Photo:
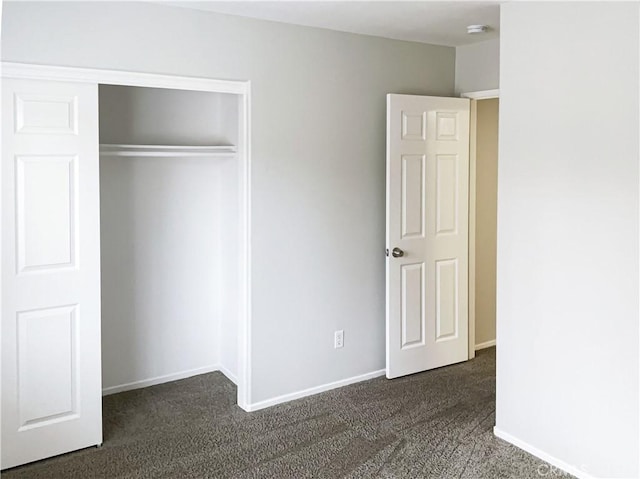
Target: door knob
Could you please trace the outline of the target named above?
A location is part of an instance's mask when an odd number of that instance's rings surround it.
[[[392,256],[395,258],[403,257],[404,255],[404,251],[401,249],[397,247],[394,247],[392,251]]]

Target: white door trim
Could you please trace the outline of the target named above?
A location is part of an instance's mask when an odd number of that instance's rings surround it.
[[[475,329],[476,324],[475,315],[476,296],[475,285],[476,263],[476,196],[476,156],[477,134],[477,101],[471,99],[470,104],[469,159],[469,214],[468,219],[469,223],[468,232],[469,237],[468,242],[468,272],[469,270],[468,282],[468,358],[472,360],[475,356]]]
[[[240,125],[241,133],[238,148],[238,159],[240,163],[241,175],[240,188],[241,192],[240,205],[240,256],[239,275],[240,281],[238,339],[238,369],[237,398],[238,406],[247,411],[251,403],[251,222],[251,126],[250,107],[251,85],[250,81],[240,80],[224,80],[205,78],[125,71],[82,68],[7,62],[1,62],[0,67],[0,77],[9,78],[80,82],[101,84],[176,89],[236,94],[241,96],[242,112]]]
[[[146,87],[204,91],[221,93],[246,94],[249,89],[250,81],[224,80],[197,77],[181,76],[139,72],[46,65],[6,62],[1,63],[1,77],[40,80],[84,82],[91,83]]]
[[[470,116],[469,181],[469,274],[468,282],[469,284],[469,307],[468,318],[469,324],[468,328],[469,334],[469,359],[474,358],[477,350],[481,349],[484,344],[478,345],[475,344],[475,329],[476,324],[475,311],[475,299],[476,241],[475,233],[476,223],[476,156],[477,138],[476,134],[477,128],[477,101],[481,100],[499,98],[499,89],[490,90],[462,93],[461,97],[471,99]],[[496,346],[495,340],[491,346]]]
[[[495,98],[499,98],[499,89],[494,89],[490,90],[476,91],[471,92],[461,93],[460,97],[464,98],[468,98],[472,100],[490,99]]]

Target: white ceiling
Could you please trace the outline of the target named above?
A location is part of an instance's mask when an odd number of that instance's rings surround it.
[[[316,1],[303,0],[295,1],[174,1],[165,2],[183,7],[287,23],[410,41],[451,46],[459,46],[496,38],[499,34],[499,1]],[[490,26],[491,30],[483,34],[470,35],[466,33],[466,26],[471,24],[484,24]]]

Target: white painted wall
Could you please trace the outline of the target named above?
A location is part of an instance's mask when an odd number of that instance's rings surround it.
[[[57,2],[4,4],[2,32],[2,60],[167,73],[228,79],[249,79],[252,83],[252,300],[253,322],[251,403],[383,369],[384,365],[384,248],[385,96],[388,92],[451,96],[454,89],[455,49],[214,14],[149,3]],[[339,328],[345,331],[345,348],[333,349],[333,332]]]
[[[102,155],[101,160],[101,223],[103,388],[108,390],[119,386],[221,366],[232,376],[236,376],[237,352],[237,313],[233,306],[237,300],[238,249],[228,244],[238,232],[237,187],[237,162],[233,159],[205,158],[150,158],[112,157]],[[144,88],[100,86],[100,143],[189,145],[236,144],[238,123],[237,97],[231,95]]]
[[[473,44],[456,47],[455,74],[455,90],[456,94],[477,91],[499,89],[500,56],[500,39],[494,39]]]
[[[639,7],[637,3],[512,3],[503,4],[501,13],[500,150],[498,171],[497,366],[497,429],[539,453],[545,453],[585,477],[639,477],[638,352],[639,177],[638,173],[639,137]]]

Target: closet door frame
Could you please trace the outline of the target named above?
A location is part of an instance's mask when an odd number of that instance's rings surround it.
[[[238,95],[240,109],[237,160],[240,165],[239,185],[240,195],[240,235],[238,272],[240,280],[240,290],[238,296],[238,344],[237,405],[246,411],[252,410],[251,393],[251,188],[251,151],[250,136],[251,122],[250,107],[251,85],[250,81],[237,81],[125,71],[81,68],[8,62],[1,62],[1,77],[5,78],[38,80],[83,82],[93,84],[128,86],[186,90],[216,93],[225,93]]]

